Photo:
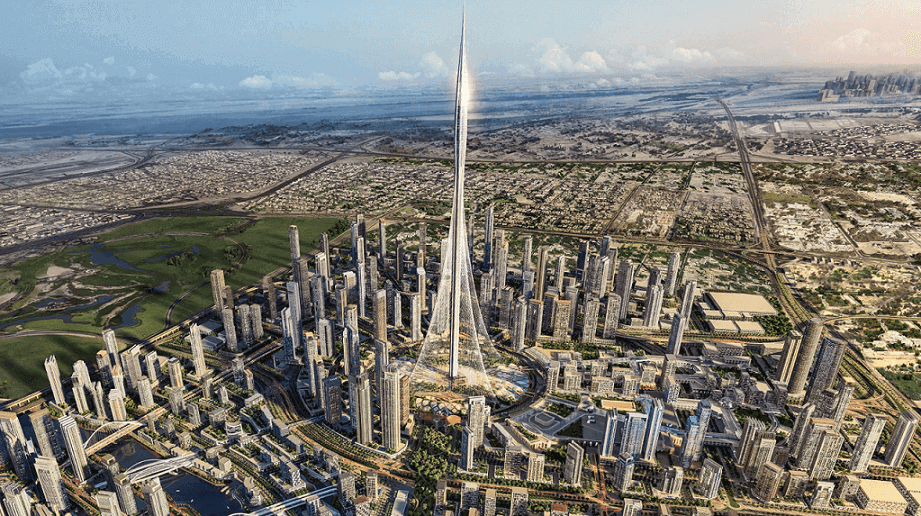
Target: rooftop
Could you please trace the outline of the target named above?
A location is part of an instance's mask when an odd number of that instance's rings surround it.
[[[882,502],[907,503],[903,496],[891,481],[886,481],[867,479],[862,479],[860,483],[860,488],[867,496],[870,500]]]
[[[757,294],[752,294],[725,292],[706,292],[715,308],[721,311],[739,312],[748,313],[755,315],[776,315],[777,311],[765,297]]]

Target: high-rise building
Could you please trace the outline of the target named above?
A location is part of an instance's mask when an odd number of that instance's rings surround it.
[[[603,339],[611,339],[615,338],[618,325],[621,300],[620,296],[614,293],[609,293],[607,297],[606,304],[605,319],[603,333]]]
[[[791,457],[795,457],[798,455],[809,429],[809,423],[816,409],[815,405],[811,403],[806,403],[801,409],[795,421],[794,426],[788,439],[789,452]]]
[[[666,353],[672,355],[680,355],[683,338],[683,335],[687,327],[688,318],[677,312],[672,319],[667,349]]]
[[[865,419],[861,432],[854,446],[854,450],[851,457],[850,466],[852,473],[862,473],[867,471],[868,466],[877,447],[888,417],[884,414],[873,413],[868,415]]]
[[[617,431],[618,419],[616,410],[608,413],[606,417],[605,430],[601,445],[598,453],[603,457],[609,457],[614,456],[615,439]]]
[[[814,458],[809,466],[809,476],[810,480],[827,480],[832,474],[842,446],[844,437],[837,431],[833,429],[824,430],[819,440]]]
[[[113,390],[110,391],[108,396],[109,406],[113,421],[126,421],[128,420],[124,398],[118,395],[117,391]]]
[[[764,464],[771,460],[776,443],[776,433],[761,429],[754,434],[751,439],[751,442],[747,443],[747,449],[746,456],[743,458],[744,462],[738,463],[743,470],[743,474],[750,479],[755,478],[758,472]]]
[[[400,437],[401,423],[401,396],[400,391],[401,385],[399,371],[397,364],[391,364],[384,373],[384,378],[382,384],[383,388],[381,394],[381,412],[382,444],[386,450],[398,450],[401,445]]]
[[[152,409],[155,405],[153,397],[153,393],[150,380],[146,377],[142,377],[138,383],[138,390],[141,409]]]
[[[802,334],[793,329],[786,337],[775,375],[775,380],[781,382],[789,384],[802,340]]]
[[[705,458],[703,462],[696,486],[697,492],[706,499],[713,499],[717,497],[719,493],[719,488],[721,484],[722,466],[711,458]]]
[[[349,382],[356,381],[357,384],[354,390],[356,396],[350,399],[350,404],[356,404],[358,409],[354,411],[357,416],[357,422],[353,420],[353,425],[356,431],[356,439],[359,444],[368,445],[372,440],[373,416],[371,386],[367,371],[364,371],[356,377],[350,377]]]
[[[757,476],[755,487],[752,494],[759,500],[766,503],[771,501],[776,498],[782,481],[784,476],[784,469],[771,462],[769,462],[762,467]]]
[[[343,469],[339,471],[337,481],[337,488],[340,501],[345,503],[349,502],[356,497],[356,493],[355,478],[353,474],[347,470]]]
[[[527,302],[522,298],[518,298],[514,304],[514,309],[511,322],[512,330],[512,347],[519,352],[523,350],[525,346],[525,342],[527,326]]]
[[[615,293],[619,296],[621,301],[618,315],[618,319],[622,320],[627,317],[630,297],[634,279],[634,274],[635,266],[628,260],[624,260],[619,264],[616,280]]]
[[[219,269],[211,270],[210,277],[210,282],[212,290],[214,308],[214,312],[216,315],[220,315],[226,306],[225,299],[225,294],[226,288],[224,276],[224,271]]]
[[[115,490],[121,510],[128,516],[132,516],[138,514],[137,504],[130,480],[125,473],[120,473],[114,477]]]
[[[531,453],[528,460],[527,479],[528,482],[543,482],[545,463],[545,455],[535,453]]]
[[[490,488],[486,489],[483,506],[483,516],[495,516],[496,512],[497,493],[495,489]]]
[[[60,376],[60,371],[55,356],[52,355],[45,359],[44,364],[55,403],[62,406],[66,405],[66,400],[63,389]]]
[[[374,373],[376,389],[378,393],[381,393],[383,388],[382,384],[385,370],[390,363],[389,353],[390,349],[388,341],[376,340],[374,341],[375,353],[374,357],[375,363]]]
[[[117,494],[112,491],[98,491],[95,496],[95,499],[101,516],[120,516],[124,514],[119,506]]]
[[[57,512],[62,512],[69,508],[70,504],[65,490],[64,485],[57,462],[53,457],[38,456],[35,460],[34,464],[37,477],[45,500],[52,509]]]
[[[169,504],[158,477],[154,477],[144,483],[142,490],[144,494],[144,498],[147,503],[150,516],[170,516],[170,511]]]
[[[821,336],[824,326],[824,321],[820,318],[813,318],[808,321],[805,333],[801,341],[793,369],[788,387],[788,395],[793,398],[800,397],[803,392],[813,364]]]
[[[328,424],[333,426],[337,426],[341,423],[342,411],[342,404],[341,381],[338,376],[331,376],[324,379],[323,387],[324,391],[323,399],[325,403],[324,410],[325,419]]]
[[[537,341],[541,334],[543,315],[543,302],[536,299],[532,299],[528,301],[527,327],[526,334],[526,338],[532,341]]]
[[[807,401],[815,401],[820,393],[827,389],[832,387],[845,352],[847,347],[847,343],[838,339],[826,337],[821,340],[821,345],[815,360],[813,373],[811,376],[809,388],[807,395]]]
[[[664,405],[661,399],[648,396],[643,396],[640,400],[643,404],[646,415],[646,426],[644,430],[643,446],[640,457],[645,461],[655,461],[655,454],[657,449],[662,420],[664,415]]]
[[[681,315],[689,319],[691,318],[693,310],[693,304],[696,294],[696,281],[688,281],[685,285],[682,295],[682,302],[680,310]]]
[[[621,454],[629,454],[633,460],[640,456],[643,448],[647,419],[647,414],[635,412],[628,412],[624,428],[621,447]]]
[[[384,289],[380,289],[374,292],[373,301],[374,316],[373,321],[374,339],[387,341],[387,293]]]
[[[685,438],[682,444],[681,455],[681,467],[688,468],[693,462],[697,462],[700,458],[707,429],[712,411],[710,400],[703,400],[698,403],[696,414],[687,418],[687,429]]]
[[[19,479],[25,482],[29,482],[32,478],[31,470],[26,450],[26,439],[19,421],[15,413],[6,411],[0,412],[0,434],[2,434],[2,440],[5,444],[5,450],[16,474]]]
[[[462,433],[460,460],[458,466],[461,470],[468,471],[472,469],[474,465],[474,454],[476,449],[475,442],[475,431],[469,426],[464,426]]]
[[[191,350],[195,374],[198,379],[203,379],[208,373],[208,369],[205,362],[203,345],[201,339],[201,333],[199,327],[196,323],[192,323],[190,329],[190,336]]]
[[[41,456],[59,458],[65,457],[65,451],[61,447],[58,439],[57,430],[53,421],[47,409],[39,409],[29,414],[29,421],[32,429],[32,433],[36,438],[39,449],[38,451]]]
[[[477,510],[479,506],[479,484],[472,482],[463,482],[461,487],[459,512],[462,514],[469,510]]]
[[[660,490],[670,497],[680,496],[683,483],[684,471],[682,467],[674,466],[665,469],[664,471]]]
[[[528,498],[528,491],[526,488],[516,487],[511,487],[510,508],[509,516],[527,516],[529,511]]]
[[[822,439],[826,431],[833,431],[834,427],[834,421],[826,418],[811,417],[808,422],[801,441],[797,443],[796,466],[802,469],[806,469],[810,468],[819,450]]]
[[[343,364],[345,375],[357,375],[361,368],[361,357],[359,345],[359,334],[357,328],[353,328],[350,324],[344,327],[342,334],[343,354]]]
[[[642,514],[643,504],[641,500],[628,498],[623,498],[624,506],[622,513],[622,516],[641,516]]]
[[[816,485],[813,495],[810,500],[809,505],[814,510],[824,510],[829,508],[834,491],[836,485],[832,482],[820,481]]]
[[[85,481],[88,470],[87,460],[79,427],[76,422],[72,417],[66,415],[59,418],[59,424],[63,435],[64,441],[74,474],[81,482]]]
[[[136,345],[122,352],[122,357],[121,361],[126,373],[127,387],[133,391],[137,391],[137,384],[142,376],[142,372],[140,360],[140,347]]]
[[[491,409],[487,404],[485,396],[472,396],[467,398],[467,406],[468,410],[467,419],[467,424],[474,432],[473,448],[475,449],[483,444],[485,427],[489,424],[489,420]]]
[[[887,464],[891,467],[900,468],[906,454],[909,448],[919,422],[919,417],[914,410],[909,409],[901,413],[889,437],[884,456]]]
[[[633,475],[635,464],[633,457],[628,453],[621,453],[616,461],[614,469],[614,489],[619,492],[628,490],[628,489],[632,484]]]
[[[567,453],[564,468],[564,478],[566,482],[572,485],[581,485],[581,481],[584,457],[584,449],[575,442],[570,442],[567,447]]]
[[[648,327],[658,328],[659,321],[664,293],[663,288],[659,285],[654,285],[651,289],[647,291],[646,303],[643,315],[643,326]]]
[[[677,282],[678,268],[680,264],[680,253],[674,251],[670,256],[664,284],[666,295],[673,296]]]
[[[549,249],[543,245],[538,248],[538,265],[536,273],[533,296],[536,300],[542,298],[545,292],[546,278],[546,271],[549,259]]]
[[[12,481],[7,481],[0,488],[4,495],[4,505],[9,516],[32,516],[32,499],[23,485]]]

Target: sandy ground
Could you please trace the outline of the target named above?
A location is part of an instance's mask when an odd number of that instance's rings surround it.
[[[50,265],[46,273],[42,278],[55,279],[62,275],[74,272],[72,269],[58,266],[54,265]]]

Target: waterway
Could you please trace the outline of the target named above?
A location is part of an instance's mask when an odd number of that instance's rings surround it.
[[[203,516],[222,516],[243,511],[243,506],[228,494],[221,493],[221,487],[213,485],[192,474],[180,470],[172,474],[167,474],[160,477],[160,481],[165,493],[169,495],[175,502],[189,505]],[[152,452],[132,440],[124,440],[106,450],[116,458],[123,471],[140,462],[156,457]],[[139,509],[143,504],[143,500],[138,498]]]

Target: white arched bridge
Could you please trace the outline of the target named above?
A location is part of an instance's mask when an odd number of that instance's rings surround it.
[[[97,452],[116,441],[120,438],[137,428],[145,426],[145,422],[135,421],[109,421],[96,428],[84,442],[84,449],[87,455],[91,455]],[[100,435],[105,428],[108,433]]]
[[[142,482],[189,465],[193,462],[197,455],[191,452],[180,456],[163,459],[150,459],[139,462],[128,469],[124,471],[132,484]]]
[[[285,511],[304,505],[312,499],[321,499],[336,494],[338,489],[334,486],[328,486],[302,495],[285,500],[249,513],[235,513],[228,516],[268,516],[285,513]]]

